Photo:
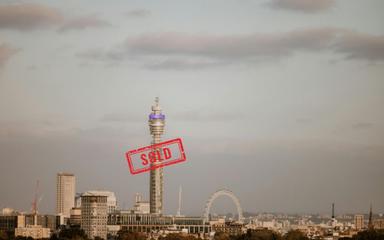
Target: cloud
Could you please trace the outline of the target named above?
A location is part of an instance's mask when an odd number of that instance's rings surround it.
[[[20,3],[18,4],[0,5],[0,28],[8,29],[27,30],[42,28],[51,26],[59,24],[63,19],[61,13],[56,9],[48,7],[43,5],[31,3]]]
[[[384,61],[384,36],[378,36],[355,32],[347,29],[333,28],[305,28],[286,32],[274,33],[259,33],[239,35],[205,35],[168,32],[158,33],[151,33],[128,38],[122,43],[115,46],[108,50],[104,51],[93,49],[77,54],[79,56],[98,61],[119,62],[126,60],[144,61],[144,66],[153,69],[168,69],[183,70],[189,68],[198,68],[223,64],[238,63],[249,63],[275,60],[288,57],[301,52],[313,52],[326,51],[336,53],[349,60]]]
[[[145,9],[137,9],[129,11],[123,14],[128,17],[133,18],[147,17],[152,14],[151,13],[149,10]]]
[[[25,3],[20,3],[16,4],[0,5],[0,29],[13,29],[22,31],[39,29],[52,27],[57,28],[59,32],[65,32],[71,30],[81,30],[89,28],[97,28],[110,26],[111,24],[106,21],[101,19],[94,15],[76,17],[74,18],[70,18],[63,16],[61,12],[54,8],[53,8],[39,4]]]
[[[58,30],[60,32],[64,32],[72,30],[83,30],[89,28],[94,28],[107,27],[112,25],[110,23],[106,21],[101,19],[94,15],[89,15],[91,16],[86,16],[70,19],[63,24]]]
[[[228,112],[212,112],[211,110],[207,109],[202,109],[198,110],[193,110],[181,112],[176,114],[177,115],[172,116],[173,119],[181,121],[204,122],[213,122],[230,121],[242,119],[244,117],[242,113]]]
[[[347,59],[365,59],[371,61],[384,61],[384,35],[370,35],[352,31],[348,31],[348,32],[340,37],[339,41],[336,41],[334,48],[336,52],[340,53],[345,55]]]
[[[4,43],[2,44],[0,44],[0,67],[3,67],[10,58],[19,50],[11,47]]]
[[[360,123],[356,123],[352,125],[352,128],[358,130],[364,130],[369,129],[375,126],[374,125],[374,124],[367,122],[358,122]]]
[[[189,60],[184,58],[176,59],[171,59],[160,60],[157,62],[150,63],[144,66],[144,67],[152,70],[167,70],[165,69],[174,70],[183,70],[200,69],[211,68],[216,66],[220,66],[225,64],[227,63],[223,61],[221,62],[214,61],[207,59],[197,59],[199,60],[193,59]]]
[[[311,13],[323,11],[330,9],[335,4],[335,0],[271,0],[268,4],[270,7],[278,9],[285,9],[290,10],[299,11],[307,13]]]
[[[132,115],[117,113],[109,113],[111,114],[106,114],[102,116],[101,121],[104,122],[120,122],[124,123],[131,122],[142,122],[143,120],[143,118],[139,117],[136,115]],[[146,119],[144,116],[144,120]]]

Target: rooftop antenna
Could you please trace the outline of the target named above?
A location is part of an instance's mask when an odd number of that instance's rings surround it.
[[[155,97],[155,103],[157,107],[159,104],[159,97]]]

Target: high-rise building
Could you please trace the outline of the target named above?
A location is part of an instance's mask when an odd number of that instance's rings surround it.
[[[57,181],[56,208],[56,212],[58,215],[62,215],[65,217],[69,218],[70,216],[70,210],[74,207],[75,203],[75,177],[73,174],[67,173],[58,173],[57,176]]]
[[[112,213],[116,210],[117,206],[117,200],[114,192],[107,191],[91,190],[93,191],[88,191],[82,194],[83,195],[94,195],[107,196],[107,213]],[[80,206],[81,208],[81,203]]]
[[[107,238],[107,216],[108,218],[107,209],[108,209],[107,204],[107,196],[94,193],[87,192],[82,195],[81,200],[81,227],[89,238],[94,239],[95,237],[99,237],[105,239]]]
[[[355,215],[354,217],[355,229],[359,231],[360,230],[364,228],[364,215]]]
[[[163,168],[157,168],[150,171],[150,213],[155,214],[162,214],[163,208]],[[163,112],[159,104],[159,100],[160,99],[156,98],[155,103],[152,107],[152,111],[149,117],[149,123],[150,133],[152,136],[152,144],[156,144],[161,142],[161,136],[164,132],[165,120],[165,115],[161,113]],[[156,163],[150,163],[153,164],[158,164]]]

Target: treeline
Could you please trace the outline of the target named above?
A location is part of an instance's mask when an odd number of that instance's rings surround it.
[[[212,240],[310,240],[303,233],[297,230],[293,230],[284,235],[278,233],[270,230],[249,230],[245,233],[240,235],[230,235],[225,233],[217,232]],[[57,234],[53,234],[49,240],[89,240],[83,230],[79,228],[69,228],[67,229],[63,229]],[[358,233],[351,238],[345,237],[338,239],[341,240],[384,240],[384,230],[367,230]],[[119,231],[117,236],[113,239],[118,240],[146,240],[148,239],[146,235],[141,233],[125,231]],[[160,236],[157,240],[199,240],[202,238],[197,238],[192,235],[189,235],[172,233],[164,237]],[[32,240],[32,238],[20,237],[15,237],[10,232],[0,231],[0,240]],[[101,240],[97,238],[94,240]]]
[[[288,232],[288,233],[283,236],[280,234],[274,231],[268,230],[262,229],[264,230],[248,230],[245,234],[237,235],[229,235],[225,233],[216,233],[214,237],[214,240],[308,240],[308,238],[301,232],[297,230],[293,230]]]

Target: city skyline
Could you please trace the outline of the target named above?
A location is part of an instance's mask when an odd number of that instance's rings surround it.
[[[134,195],[139,191],[148,202],[149,173],[132,176],[129,172],[124,155],[127,150],[147,145],[153,140],[148,130],[148,110],[156,96],[160,97],[162,110],[167,114],[167,124],[162,140],[182,137],[187,157],[185,164],[164,168],[164,214],[177,214],[179,185],[183,188],[182,214],[202,216],[207,199],[218,189],[229,188],[239,199],[245,212],[329,213],[331,204],[335,203],[336,213],[368,213],[371,202],[375,213],[384,213],[384,173],[384,111],[382,107],[384,100],[383,64],[384,58],[383,1],[329,0],[320,4],[296,0],[235,1],[231,0],[195,1],[186,3],[170,0],[161,3],[149,1],[116,1],[112,4],[100,0],[75,2],[7,1],[0,3],[0,183],[0,208],[7,207],[28,211],[34,195],[34,180],[39,180],[42,198],[39,208],[41,212],[55,213],[56,177],[57,172],[69,172],[75,174],[77,191],[102,190],[114,192],[121,207],[129,208],[134,205]],[[236,209],[229,199],[218,199],[214,206],[217,210]]]

